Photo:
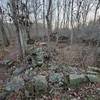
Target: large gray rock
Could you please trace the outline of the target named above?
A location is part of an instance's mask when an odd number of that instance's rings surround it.
[[[90,81],[92,82],[96,82],[100,83],[100,75],[95,75],[89,74],[87,75]]]
[[[90,81],[92,82],[96,82],[100,83],[100,68],[94,67],[88,67],[87,75]]]
[[[17,77],[13,77],[10,82],[7,82],[5,90],[6,89],[8,91],[13,91],[18,90],[24,86],[24,80],[19,76],[15,76]]]
[[[70,85],[73,86],[78,86],[82,83],[86,81],[87,81],[85,75],[83,74],[77,75],[79,74],[71,74],[69,75],[70,79]]]
[[[42,94],[40,93],[44,93],[47,89],[48,86],[47,81],[45,76],[41,75],[36,75],[38,76],[34,76],[32,82],[33,80],[34,87],[35,85],[35,90],[36,92]]]
[[[100,88],[97,88],[96,92],[100,95]]]
[[[6,98],[9,93],[7,92],[2,92],[4,93],[0,93],[0,100],[6,100]]]
[[[25,70],[26,69],[22,67],[18,67],[20,68],[16,68],[13,72],[13,75],[16,76],[17,76],[24,72]]]
[[[95,72],[96,74],[100,74],[100,68],[98,67],[88,67],[88,71]]]
[[[77,75],[78,74],[79,75],[83,73],[83,69],[82,71],[80,68],[68,66],[67,68],[67,72],[70,74],[76,74]]]
[[[33,54],[33,61],[35,66],[37,66],[43,64],[44,60],[44,54],[43,49],[39,47],[39,48],[34,49]]]
[[[63,73],[56,73],[54,72],[49,75],[49,80],[51,83],[55,83],[59,85],[63,85],[64,79]]]

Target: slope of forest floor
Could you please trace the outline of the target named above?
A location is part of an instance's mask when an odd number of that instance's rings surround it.
[[[93,66],[95,62],[95,52],[94,54],[95,48],[92,47],[76,45],[72,46],[66,46],[66,44],[59,44],[57,45],[53,43],[50,43],[49,46],[41,46],[39,45],[34,48],[30,49],[27,56],[26,57],[23,61],[24,62],[19,63],[16,55],[18,54],[18,53],[16,48],[12,49],[12,47],[5,50],[10,53],[7,53],[3,60],[1,60],[0,65],[0,100],[30,100],[28,99],[35,100],[99,100],[100,98],[100,69]]]

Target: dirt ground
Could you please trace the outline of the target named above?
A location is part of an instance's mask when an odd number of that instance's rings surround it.
[[[57,44],[52,42],[47,45],[48,47],[49,45],[49,50],[51,50],[51,52],[56,52],[54,56],[54,58],[56,62],[57,63],[61,64],[65,64],[69,66],[79,67],[94,66],[95,60],[95,49],[94,47],[90,47],[82,45],[76,44],[70,46],[65,44],[61,44],[55,45]],[[40,99],[43,100],[61,100],[60,98],[62,97],[73,96],[73,98],[77,98],[81,97],[79,100],[86,100],[81,98],[83,98],[89,94],[95,96],[97,99],[94,100],[99,100],[98,98],[100,97],[95,93],[97,92],[95,92],[98,87],[100,87],[100,84],[83,84],[85,85],[78,87],[80,88],[75,89],[71,88],[68,89],[67,92],[62,90],[60,94],[56,96],[55,94],[54,97],[51,97],[56,99],[48,99],[49,97],[44,95],[46,99]],[[3,56],[0,61],[2,64],[2,60],[8,59],[12,59],[16,60],[17,59],[18,51],[16,45],[11,45],[10,47],[6,48],[5,47],[4,58]],[[5,81],[6,84],[6,81],[10,76],[7,69],[2,65],[0,65],[0,86],[2,86]],[[1,54],[3,53],[1,52],[0,52]],[[9,100],[11,100],[10,98]],[[75,99],[77,100],[79,99]]]
[[[86,57],[85,61],[84,61],[87,66],[93,66],[95,62],[95,47],[91,47],[78,44],[75,44],[71,46],[64,43],[60,43],[56,45],[56,43],[52,42],[48,44],[50,48],[51,49],[55,49],[57,51],[57,55],[56,58],[58,62],[63,63],[70,65],[73,65],[80,66],[82,62],[83,58],[83,56],[87,56]],[[2,49],[0,49],[0,60],[7,59],[15,59],[13,60],[17,59],[17,55],[19,54],[16,43],[12,43],[9,47]]]
[[[84,51],[86,52],[85,57],[86,55],[84,62],[85,66],[94,66],[95,62],[95,54],[94,52],[95,48],[86,46],[82,46],[82,45],[75,44],[71,46],[64,44],[66,43],[57,44],[56,46],[56,43],[52,42],[48,44],[50,49],[53,50],[53,49],[57,52],[57,56],[56,54],[55,58],[57,62],[57,63],[69,65],[74,66],[82,67],[83,62],[83,58],[84,58],[82,54],[83,50]],[[12,43],[10,46],[4,49],[0,49],[1,50],[0,53],[0,61],[3,62],[1,61],[7,59],[11,59],[16,60],[16,58],[17,60],[18,50],[15,44],[17,43]],[[4,76],[4,80],[7,76],[6,74],[5,76],[6,69],[2,67],[0,67],[0,78],[1,80]]]

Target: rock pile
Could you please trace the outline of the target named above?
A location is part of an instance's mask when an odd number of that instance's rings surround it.
[[[27,66],[25,67],[21,67],[15,68],[15,69],[12,74],[11,77],[6,83],[3,90],[4,90],[3,93],[0,93],[0,97],[2,98],[9,97],[10,99],[7,100],[12,100],[11,98],[18,98],[18,96],[24,98],[30,98],[34,100],[41,100],[40,97],[43,100],[54,100],[49,98],[54,98],[61,97],[57,96],[60,92],[62,92],[61,96],[65,91],[68,95],[67,91],[71,92],[70,96],[73,97],[72,95],[75,95],[74,98],[76,95],[75,93],[72,93],[72,91],[74,92],[74,90],[72,88],[78,87],[83,84],[90,82],[91,83],[100,83],[100,79],[99,77],[100,73],[96,72],[95,73],[97,74],[91,75],[90,72],[93,73],[94,73],[94,71],[89,69],[87,72],[81,69],[74,67],[70,67],[72,66],[58,64],[54,63],[55,62],[51,60],[52,58],[52,54],[41,47],[36,47],[38,48],[34,48],[32,53],[26,57]],[[100,94],[99,88],[96,90],[94,90]],[[56,100],[62,100],[62,99],[53,99]],[[20,100],[26,100],[24,99],[17,99]],[[63,96],[62,98],[65,96],[63,94]],[[2,99],[0,99],[0,100],[4,100]],[[63,100],[66,100],[64,98]],[[69,99],[71,100],[73,99]],[[14,94],[16,95],[13,95]],[[12,95],[14,96],[11,96]],[[44,98],[46,99],[43,99]]]

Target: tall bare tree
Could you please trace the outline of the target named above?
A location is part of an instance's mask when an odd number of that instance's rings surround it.
[[[71,35],[70,39],[71,37],[70,41],[71,39],[71,46],[73,43],[73,38],[74,34],[73,29],[74,28],[73,23],[73,14],[74,4],[74,0],[71,0],[71,23],[70,21],[71,25],[71,31],[72,29]]]
[[[97,12],[100,7],[100,0],[98,0],[95,11],[94,20],[95,23],[96,19]]]
[[[16,28],[16,30],[18,41],[18,45],[21,58],[23,58],[25,55],[27,48],[27,38],[29,37],[27,33],[28,29],[27,31],[26,27],[29,23],[29,14],[27,10],[26,3],[27,5],[27,0],[25,5],[25,3],[23,3],[23,0],[10,0],[10,2],[8,4],[10,8],[10,11],[9,16],[11,17]]]
[[[0,30],[1,32],[0,33],[2,34],[3,44],[5,46],[9,46],[10,43],[7,36],[4,26],[4,12],[0,6]]]
[[[48,7],[46,17],[47,24],[48,32],[48,41],[50,41],[50,36],[52,32],[52,28],[50,20],[50,16],[51,18],[50,13],[52,4],[52,0],[49,0],[48,3]]]
[[[67,10],[68,8],[67,13],[67,27],[69,28],[70,27],[69,22],[70,24],[70,11],[71,5],[71,1],[69,0],[68,2],[68,6]]]
[[[33,11],[35,22],[35,26],[36,34],[38,34],[38,17],[41,10],[41,8],[40,10],[41,4],[40,0],[31,0]]]
[[[59,29],[60,17],[60,0],[57,0],[57,31]]]
[[[63,0],[63,27],[67,26],[66,25],[66,19],[67,7],[67,0]]]
[[[90,0],[85,0],[83,1],[82,10],[82,17],[83,23],[82,21],[84,27],[85,24],[86,25],[87,18],[88,14],[91,9],[91,2],[88,1]]]
[[[84,0],[77,0],[77,15],[76,13],[77,25],[79,31],[80,22],[81,16],[81,8],[83,1]]]
[[[43,0],[43,25],[44,31],[46,27],[45,24],[45,0]]]

